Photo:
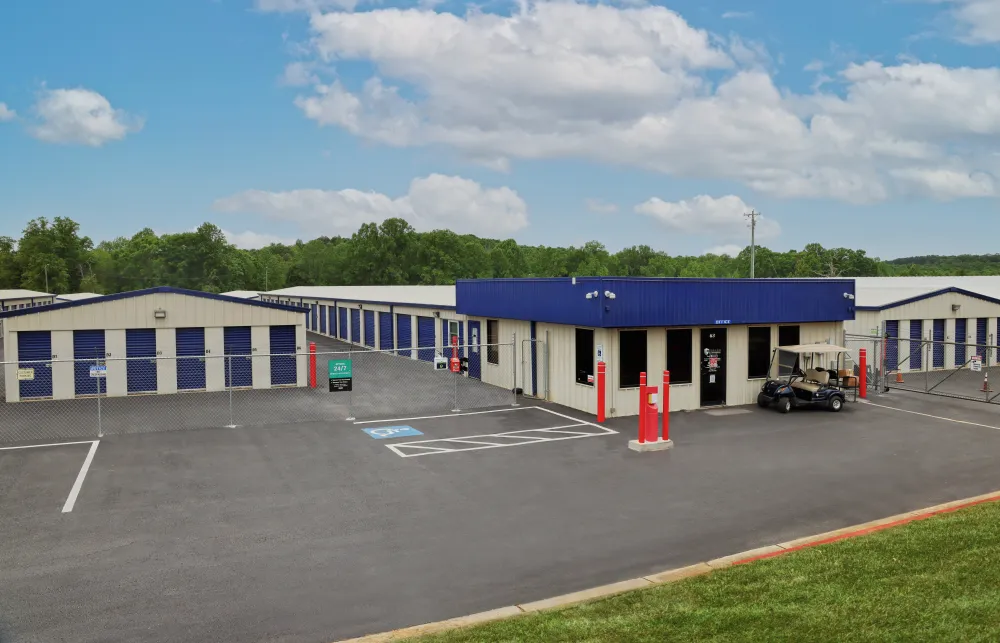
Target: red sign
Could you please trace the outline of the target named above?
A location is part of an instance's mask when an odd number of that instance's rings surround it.
[[[717,357],[710,357],[709,360],[709,368],[712,369],[717,369],[719,365],[719,358]]]

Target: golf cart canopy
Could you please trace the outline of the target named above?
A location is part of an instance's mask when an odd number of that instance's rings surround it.
[[[806,344],[802,345],[778,346],[777,350],[793,353],[804,354],[824,354],[841,353],[850,352],[846,348],[830,344]]]

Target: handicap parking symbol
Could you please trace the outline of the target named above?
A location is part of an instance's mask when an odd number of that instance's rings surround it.
[[[375,439],[382,439],[402,437],[417,436],[423,435],[421,432],[409,426],[395,426],[371,428],[366,428],[362,430]]]

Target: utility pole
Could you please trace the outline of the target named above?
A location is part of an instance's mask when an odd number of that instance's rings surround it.
[[[268,285],[268,268],[269,267],[265,266],[265,291],[269,290]]]
[[[744,213],[744,216],[750,219],[751,237],[751,252],[750,275],[751,279],[755,278],[755,231],[757,220],[757,218],[761,215],[754,210],[749,213]]]
[[[45,282],[45,290],[47,294],[49,291],[49,285],[47,269],[48,268],[47,263],[45,266],[44,264]]]

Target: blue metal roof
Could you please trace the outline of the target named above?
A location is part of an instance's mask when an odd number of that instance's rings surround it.
[[[160,293],[170,293],[259,307],[269,308],[301,313],[306,312],[300,307],[246,299],[199,291],[166,286],[162,286],[108,295],[75,301],[55,303],[48,305],[8,311],[0,313],[0,319],[90,305]]]
[[[1000,304],[1000,299],[956,287],[948,287],[904,299],[891,302],[878,306],[856,306],[857,310],[864,311],[880,311],[924,300],[944,294],[951,293],[956,293],[984,301],[996,304]]]
[[[465,280],[457,281],[457,312],[467,315],[605,328],[826,322],[854,319],[854,279],[720,279],[577,277],[574,284],[572,278]]]

